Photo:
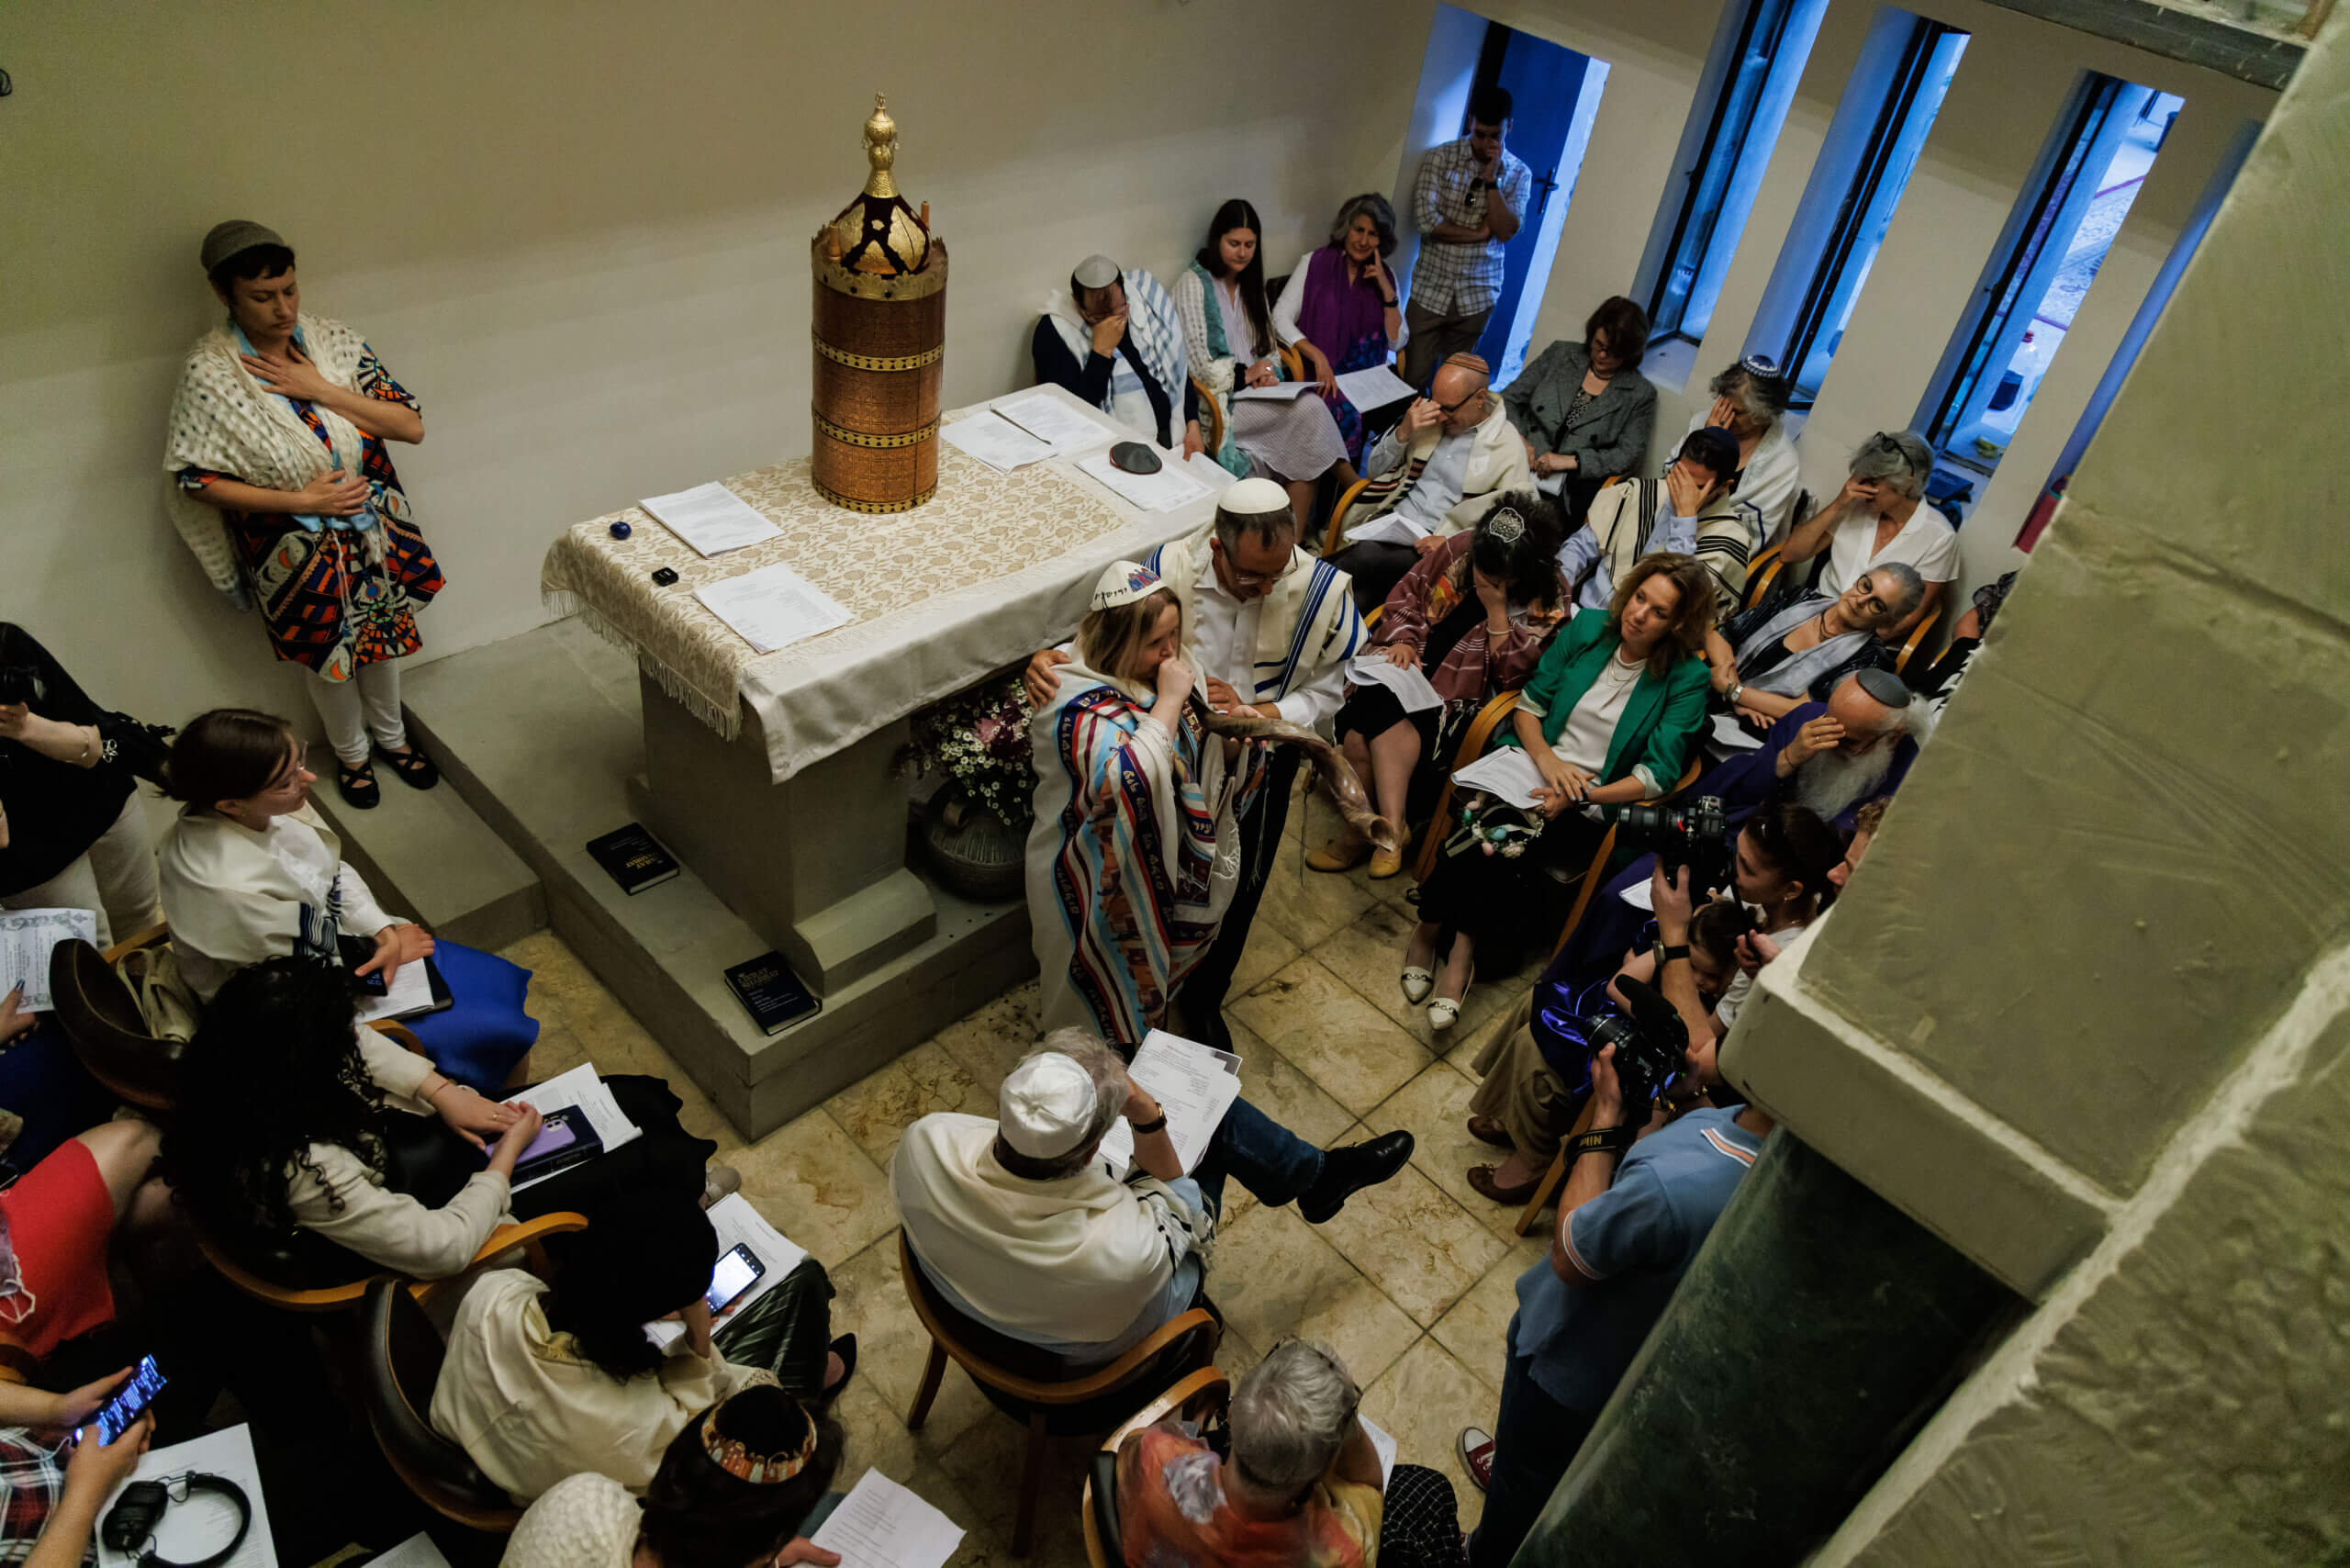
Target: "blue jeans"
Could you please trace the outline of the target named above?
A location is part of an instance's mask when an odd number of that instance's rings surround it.
[[[1296,1200],[1322,1175],[1325,1154],[1269,1117],[1243,1097],[1232,1106],[1193,1173],[1207,1204],[1220,1216],[1223,1187],[1228,1175],[1264,1204],[1275,1207]]]
[[[1493,1462],[1481,1523],[1469,1540],[1470,1568],[1506,1568],[1544,1508],[1598,1415],[1572,1411],[1543,1392],[1531,1379],[1531,1358],[1513,1354],[1507,1364],[1494,1433]]]

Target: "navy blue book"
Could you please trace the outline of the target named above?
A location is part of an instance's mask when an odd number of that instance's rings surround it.
[[[632,823],[588,842],[588,851],[627,894],[632,895],[678,877],[680,869],[678,863],[640,823]]]
[[[820,1011],[822,1003],[778,953],[772,952],[729,968],[723,972],[728,984],[757,1025],[770,1036]]]

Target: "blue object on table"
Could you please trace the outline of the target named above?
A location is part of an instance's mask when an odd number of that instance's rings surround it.
[[[632,532],[632,525],[624,521],[616,521],[610,525],[610,533],[615,540],[624,540],[630,537]]]

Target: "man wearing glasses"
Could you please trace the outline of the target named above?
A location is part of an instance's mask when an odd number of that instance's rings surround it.
[[[1181,610],[1182,657],[1201,677],[1199,691],[1216,711],[1278,719],[1326,733],[1344,698],[1346,664],[1368,639],[1344,572],[1298,548],[1295,517],[1283,487],[1268,479],[1249,477],[1225,489],[1211,523],[1153,552],[1144,562],[1175,595]],[[1228,1050],[1230,1035],[1220,1012],[1280,845],[1301,752],[1292,745],[1270,747],[1267,777],[1239,823],[1240,879],[1211,949],[1186,979],[1176,999],[1190,1037]],[[1039,706],[1050,699],[1068,652],[1052,648],[1035,655],[1024,678],[1031,702]]]
[[[1488,392],[1489,366],[1475,354],[1460,353],[1444,362],[1430,383],[1430,397],[1416,401],[1396,426],[1368,455],[1370,482],[1348,513],[1348,545],[1334,560],[1353,580],[1357,606],[1364,614],[1381,602],[1420,556],[1438,548],[1446,536],[1474,526],[1505,492],[1535,488],[1524,442],[1511,426],[1502,402]]]

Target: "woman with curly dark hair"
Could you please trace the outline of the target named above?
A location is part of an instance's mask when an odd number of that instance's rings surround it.
[[[344,970],[326,959],[282,957],[244,967],[221,984],[182,1061],[182,1086],[162,1152],[171,1180],[209,1238],[265,1276],[294,1288],[343,1281],[384,1268],[422,1280],[464,1272],[492,1230],[515,1217],[572,1209],[593,1215],[615,1194],[643,1187],[694,1198],[715,1144],[686,1135],[675,1120],[679,1100],[656,1078],[620,1077],[604,1081],[642,1137],[515,1195],[509,1189],[514,1164],[539,1132],[539,1114],[525,1104],[509,1104],[494,1142],[467,1127],[481,1118],[453,1103],[471,1094],[383,1036],[355,1024],[355,989]]]
[[[819,1410],[777,1388],[758,1384],[696,1416],[671,1440],[641,1501],[613,1478],[599,1473],[578,1473],[555,1484],[531,1507],[509,1540],[503,1568],[697,1568],[701,1564],[835,1564],[840,1560],[805,1539],[841,1465],[845,1439],[839,1426]]]

